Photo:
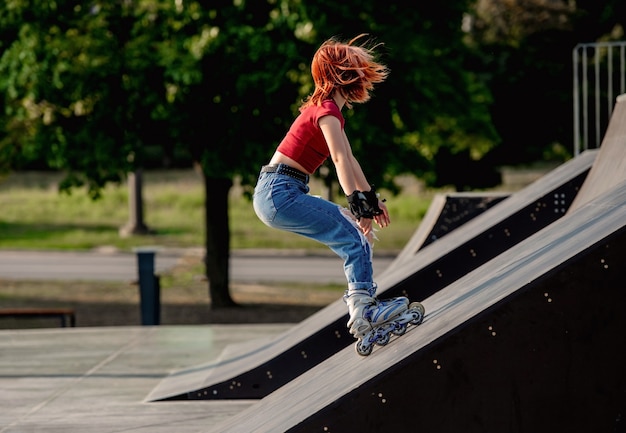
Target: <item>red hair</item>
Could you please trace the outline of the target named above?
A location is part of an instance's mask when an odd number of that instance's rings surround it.
[[[346,99],[346,105],[349,109],[352,103],[362,103],[369,100],[375,83],[383,82],[388,75],[389,71],[386,66],[378,62],[375,57],[374,49],[377,45],[371,48],[367,46],[369,40],[359,45],[354,44],[367,35],[362,34],[347,42],[342,42],[334,38],[330,39],[323,43],[314,55],[311,65],[311,71],[315,86],[314,92],[306,99],[300,109],[313,105],[321,105],[322,101],[331,98],[334,91],[338,90]]]

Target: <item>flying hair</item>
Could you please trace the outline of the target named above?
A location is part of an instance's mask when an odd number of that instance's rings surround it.
[[[353,103],[363,103],[369,100],[375,83],[383,82],[387,78],[389,71],[387,67],[376,59],[375,49],[383,44],[373,44],[371,40],[367,38],[368,34],[361,34],[347,42],[343,42],[336,38],[332,38],[324,42],[314,54],[311,65],[311,72],[315,86],[314,92],[306,99],[300,108],[300,110],[312,105],[320,105],[325,100],[331,98],[334,91],[339,91],[346,99],[346,107],[351,108]]]

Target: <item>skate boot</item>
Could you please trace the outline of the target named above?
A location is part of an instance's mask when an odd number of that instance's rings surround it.
[[[350,332],[356,339],[361,339],[373,329],[389,321],[408,309],[408,299],[401,297],[381,301],[371,296],[371,292],[367,290],[349,290],[344,297],[344,299],[348,306],[350,318],[347,326],[350,328]]]
[[[367,290],[371,297],[378,303],[381,308],[384,308],[386,305],[400,303],[404,303],[408,307],[409,303],[409,299],[405,297],[398,297],[390,298],[382,300],[378,299],[375,295],[377,290],[377,285],[374,283],[373,287]]]
[[[350,332],[357,340],[355,348],[358,354],[365,356],[371,354],[374,344],[387,345],[392,335],[404,335],[409,324],[418,325],[422,322],[425,311],[422,305],[416,302],[409,304],[407,298],[401,297],[380,301],[372,297],[370,292],[366,290],[351,290],[346,294],[345,298],[350,314],[348,325]]]

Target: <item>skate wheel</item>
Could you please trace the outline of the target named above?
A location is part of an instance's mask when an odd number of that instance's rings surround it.
[[[418,325],[422,323],[425,313],[425,309],[421,303],[417,302],[413,302],[409,305],[408,309],[411,310],[416,310],[417,313],[418,311],[418,317],[410,322],[413,325]]]
[[[390,340],[391,335],[388,333],[389,334],[384,334],[384,335],[377,339],[376,344],[380,346],[383,346],[387,344]]]
[[[357,353],[358,354],[362,356],[367,356],[371,354],[373,348],[374,347],[370,345],[368,346],[364,345],[362,341],[360,339],[355,345],[355,349]]]
[[[406,324],[402,325],[400,325],[392,331],[394,335],[401,336],[406,332],[407,328]]]

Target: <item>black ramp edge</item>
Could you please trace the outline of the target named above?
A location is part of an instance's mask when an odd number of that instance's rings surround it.
[[[395,268],[400,264],[410,260],[419,250],[441,238],[492,207],[508,197],[510,193],[463,192],[458,193],[439,193],[434,196],[426,213],[417,229],[392,263],[387,267],[386,271]]]
[[[411,260],[400,264],[378,278],[379,296],[384,297],[404,295],[413,300],[425,299],[563,216],[574,199],[595,159],[596,151],[586,151],[467,222],[447,235],[417,252]],[[342,300],[338,300],[309,317],[258,350],[250,351],[248,356],[240,356],[236,359],[225,360],[217,365],[189,369],[191,377],[185,377],[185,372],[175,372],[160,383],[150,395],[148,400],[245,399],[259,399],[274,391],[355,341],[346,328],[347,310]],[[197,384],[192,387],[188,385],[193,382]]]
[[[424,247],[448,234],[481,213],[487,210],[509,196],[511,194],[497,193],[473,193],[452,193],[446,194],[446,202],[439,216],[427,237],[422,243],[419,249]]]
[[[501,432],[622,431],[625,406],[626,378],[626,316],[623,312],[626,302],[624,258],[626,254],[626,186],[625,182],[514,247],[424,301],[427,313],[425,322],[382,348],[377,347],[369,357],[359,357],[352,348],[347,348],[208,432],[332,432],[426,431]]]

